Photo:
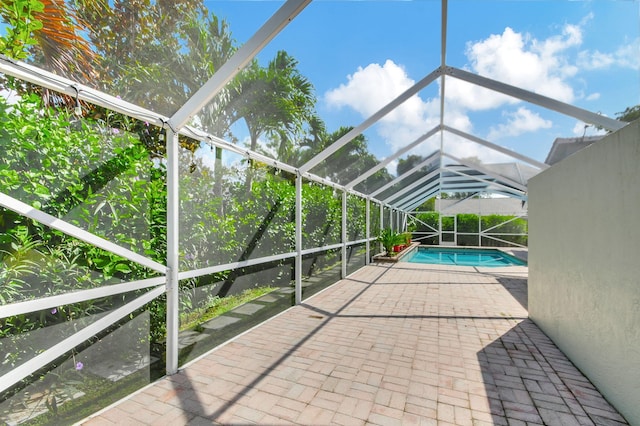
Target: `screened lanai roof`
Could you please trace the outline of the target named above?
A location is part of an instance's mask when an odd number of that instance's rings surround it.
[[[156,2],[139,17],[126,1],[118,2],[117,19],[91,17],[95,26],[85,34],[91,49],[109,54],[102,70],[69,68],[66,74],[44,55],[38,55],[28,64],[2,58],[0,71],[178,132],[237,154],[237,158],[253,158],[409,212],[440,192],[488,193],[526,200],[528,179],[548,167],[543,161],[554,139],[588,132],[615,131],[626,124],[610,117],[638,102],[638,2],[474,1],[457,0],[393,2],[313,1],[205,1],[200,9],[188,9],[199,2]],[[260,122],[265,93],[276,92],[278,88],[246,84],[239,87],[236,76],[260,72],[293,59],[316,99],[315,110],[328,131],[339,135],[328,144],[312,149],[314,129],[307,123],[288,122],[289,127],[306,127],[306,140],[298,133],[272,134],[264,125],[252,147],[248,126],[225,115],[232,110]],[[592,78],[594,74],[609,74],[615,68],[621,79]],[[157,22],[147,34],[139,22]],[[290,143],[291,150],[281,149],[287,137],[300,138]],[[198,15],[207,28],[193,24]],[[251,70],[255,60],[264,68]]]

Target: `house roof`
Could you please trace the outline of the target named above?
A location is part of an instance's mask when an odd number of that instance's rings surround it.
[[[460,200],[454,199],[436,199],[436,209],[442,213],[447,215],[462,214],[475,214],[490,215],[494,214],[499,215],[513,215],[515,216],[526,215],[527,211],[526,202],[517,199],[502,197],[504,198],[468,198]]]
[[[566,138],[556,138],[545,160],[545,164],[552,165],[563,159],[584,148],[603,138],[605,135],[599,135],[597,136],[589,136]]]

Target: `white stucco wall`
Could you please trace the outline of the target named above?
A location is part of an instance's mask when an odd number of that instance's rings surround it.
[[[640,425],[640,119],[615,133],[554,165],[529,181],[529,313],[531,318],[594,384],[631,424]]]

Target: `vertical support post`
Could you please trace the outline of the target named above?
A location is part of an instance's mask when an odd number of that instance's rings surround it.
[[[394,209],[393,211],[392,209],[393,223],[393,227],[394,231],[398,232],[399,230],[398,215],[398,211]]]
[[[479,194],[478,199],[478,244],[481,248],[482,246],[482,223],[481,216],[482,218],[481,205],[481,194]]]
[[[347,244],[347,192],[343,190],[342,195],[342,258],[341,278],[345,278],[347,275],[347,250],[346,252]]]
[[[380,205],[380,230],[381,232],[384,228],[384,207],[381,202]],[[376,251],[380,250],[380,246],[379,242],[377,248],[376,246]]]
[[[368,265],[370,262],[370,237],[371,233],[370,224],[370,199],[367,197],[365,207],[365,228],[366,244],[365,265]]]
[[[390,221],[389,225],[391,229],[391,230],[395,230],[394,212],[394,210],[392,207],[390,210],[389,222]]]
[[[457,241],[458,241],[457,220],[457,215],[456,213],[453,217],[454,229],[454,245],[456,246],[458,245]]]
[[[300,304],[302,300],[302,183],[303,183],[301,174],[297,173],[295,188],[296,190],[295,197],[295,247],[296,251],[295,264],[295,304]]]
[[[167,270],[166,297],[167,308],[166,319],[167,336],[166,355],[166,374],[171,375],[178,372],[178,342],[179,320],[179,284],[178,280],[179,262],[178,252],[179,246],[179,149],[178,134],[169,128],[166,132],[167,174]]]
[[[481,213],[479,210],[478,217],[478,239],[479,237],[478,244],[481,248],[482,246],[482,218]]]

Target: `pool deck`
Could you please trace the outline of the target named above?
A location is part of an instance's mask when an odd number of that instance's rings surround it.
[[[80,423],[87,426],[120,425],[300,424],[305,425],[614,425],[627,424],[622,417],[527,316],[527,267],[483,268],[396,263],[370,264],[318,294],[214,350],[174,374],[148,386]]]

